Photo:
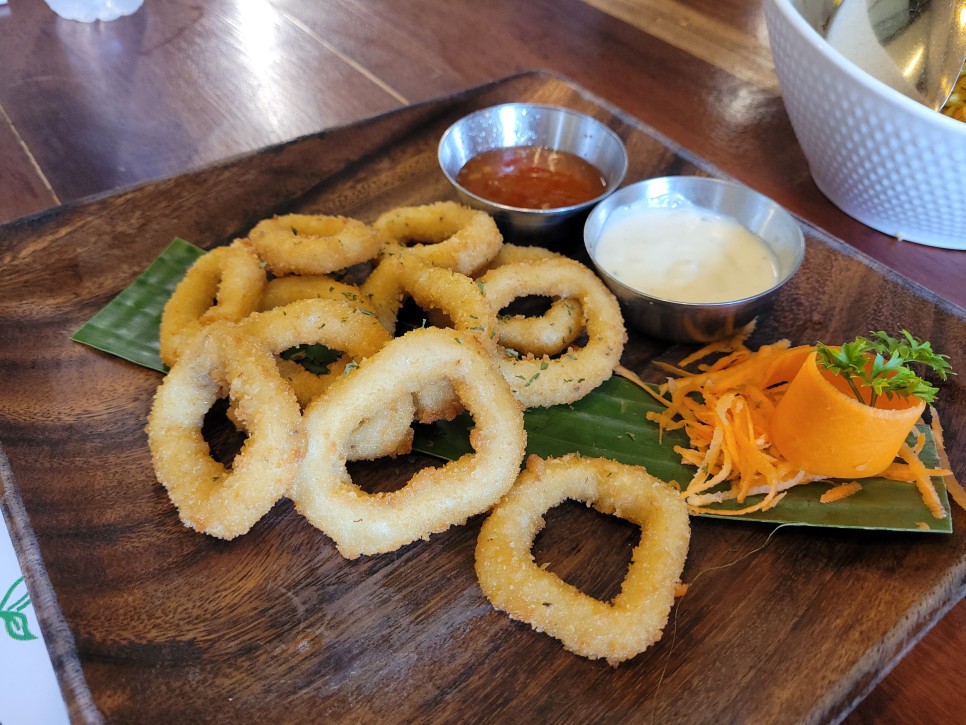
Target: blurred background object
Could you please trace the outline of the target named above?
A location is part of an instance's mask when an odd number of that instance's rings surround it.
[[[271,145],[449,94],[527,70],[542,70],[568,77],[698,161],[775,199],[817,232],[930,290],[943,305],[966,306],[966,257],[959,251],[905,244],[846,215],[818,190],[793,131],[774,71],[761,1],[755,0],[450,0],[326,0],[222,0],[149,2],[138,12],[109,23],[71,23],[56,16],[42,0],[18,0],[0,8],[0,220],[21,229],[38,223],[60,205],[173,176]],[[868,722],[955,722],[961,715],[960,672],[966,644],[965,602],[944,617],[874,689],[847,719],[850,725]],[[634,146],[628,182],[644,177],[652,167],[639,160],[653,149]],[[66,245],[59,246],[81,276],[87,262]],[[8,283],[29,315],[31,289]],[[100,683],[110,690],[115,685],[107,675]],[[337,154],[335,168],[347,161]]]
[[[48,6],[62,18],[84,22],[109,21],[134,13],[142,6],[144,0],[45,0]]]
[[[894,89],[934,110],[942,109],[962,71],[966,53],[966,3],[961,0],[843,0],[828,22],[825,35],[831,46],[862,69]]]
[[[905,241],[958,250],[966,249],[966,185],[962,180],[962,169],[966,167],[966,125],[905,96],[867,73],[835,50],[823,35],[837,4],[832,0],[767,0],[765,7],[772,52],[785,106],[815,183],[832,202],[850,216],[879,231]]]

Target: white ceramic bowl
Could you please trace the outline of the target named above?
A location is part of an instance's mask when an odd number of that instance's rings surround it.
[[[861,70],[832,48],[818,32],[830,15],[834,0],[765,0],[765,14],[773,57],[786,109],[817,186],[832,202],[850,216],[879,231],[905,240],[938,247],[966,250],[966,123],[949,118],[912,100]]]

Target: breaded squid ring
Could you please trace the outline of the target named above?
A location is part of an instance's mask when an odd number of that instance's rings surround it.
[[[206,325],[219,320],[238,321],[257,308],[266,284],[266,275],[256,255],[243,245],[233,244],[210,250],[194,262],[163,308],[160,326],[160,357],[167,367],[173,366],[180,354],[180,350]]]
[[[535,261],[543,259],[564,258],[569,258],[545,247],[530,245],[518,245],[505,242],[495,257],[488,262],[482,272],[501,266],[521,262]]]
[[[230,539],[247,532],[290,488],[305,450],[305,439],[300,410],[293,392],[278,375],[271,350],[257,340],[238,333],[231,323],[221,322],[206,326],[189,344],[156,391],[146,430],[155,471],[185,525],[217,538]],[[226,387],[230,402],[235,406],[236,418],[249,434],[242,450],[235,457],[230,469],[212,458],[201,428],[206,414]]]
[[[387,252],[414,256],[431,265],[446,268],[468,275],[482,267],[497,254],[502,244],[502,236],[494,220],[487,213],[452,202],[446,201],[420,206],[402,207],[385,212],[377,218],[373,225],[388,244]]]
[[[454,334],[460,337],[473,336],[491,354],[496,355],[496,315],[477,285],[472,279],[458,272],[428,265],[416,258],[390,256],[383,259],[362,286],[363,297],[390,334],[396,330],[398,313],[406,296],[411,297],[416,304],[426,311],[437,310],[447,317]],[[435,380],[417,394],[417,419],[421,424],[455,417],[462,409],[452,390],[452,386],[445,380]]]
[[[342,299],[301,299],[268,311],[254,313],[238,324],[238,331],[262,341],[275,355],[300,344],[320,344],[346,354],[329,366],[327,374],[317,376],[294,361],[278,360],[279,373],[291,384],[301,407],[305,408],[315,398],[324,394],[334,381],[346,374],[346,368],[378,352],[391,338],[371,312]],[[406,453],[410,452],[413,435],[414,403],[412,396],[403,396],[366,420],[352,436],[349,460],[359,460]]]
[[[384,241],[372,228],[360,221],[343,216],[323,215],[285,214],[260,221],[250,232],[248,238],[258,255],[274,275],[281,276],[293,274],[313,275],[325,274],[373,259],[380,254]]]
[[[312,298],[299,300],[262,312],[253,313],[239,323],[239,330],[263,340],[276,355],[293,347],[304,344],[319,344],[347,354],[329,366],[329,374],[315,375],[297,363],[281,359],[279,367],[293,386],[300,403],[303,407],[327,388],[331,380],[343,372],[347,364],[372,355],[389,341],[389,335],[371,312],[359,305],[342,300]]]
[[[588,339],[583,348],[571,349],[557,358],[529,356],[520,358],[506,354],[499,358],[500,368],[518,400],[526,407],[543,407],[576,401],[610,377],[620,359],[627,336],[620,307],[615,297],[589,268],[573,260],[560,258],[510,264],[495,268],[478,279],[483,293],[494,310],[504,309],[514,298],[526,295],[556,296],[579,299],[584,315],[583,325]]]
[[[459,342],[449,329],[429,328],[414,330],[394,340],[349,375],[334,383],[326,395],[312,402],[304,417],[309,447],[291,496],[298,511],[333,540],[345,558],[388,552],[465,522],[469,517],[487,510],[510,488],[520,469],[526,441],[522,412],[489,356],[471,336]],[[474,418],[470,441],[475,451],[440,467],[431,466],[418,471],[402,489],[371,494],[354,485],[346,468],[348,439],[363,419],[403,395],[411,394],[438,377],[450,379],[460,399]]]
[[[369,308],[363,303],[361,290],[358,286],[336,280],[326,275],[295,275],[275,278],[267,282],[259,307],[259,311],[267,311],[304,299],[325,299],[350,303],[359,309],[370,313]],[[351,359],[346,356],[328,366],[328,375],[314,375],[292,359],[277,358],[279,372],[294,388],[300,404],[304,408],[310,400],[323,393],[330,381],[330,375],[342,373]]]
[[[640,468],[598,458],[584,458],[571,454],[561,458],[544,460],[532,455],[513,488],[492,511],[481,527],[475,558],[475,569],[481,588],[494,607],[561,641],[566,650],[591,659],[605,658],[612,666],[635,656],[659,639],[668,619],[688,551],[690,536],[687,508],[677,491]],[[610,603],[589,596],[536,563],[531,551],[536,534],[545,526],[544,513],[568,499],[584,502],[605,514],[616,515],[641,527],[641,537],[619,594]]]
[[[583,310],[579,301],[572,299],[556,299],[542,315],[531,316],[527,315],[499,316],[497,326],[498,339],[501,346],[524,355],[543,356],[553,356],[562,353],[578,338],[583,330]]]
[[[320,299],[341,300],[364,308],[361,289],[356,285],[340,281],[326,275],[293,275],[269,280],[264,290],[259,306],[259,311],[266,311],[298,300],[315,298]]]
[[[561,353],[578,338],[583,329],[583,311],[577,299],[555,299],[542,315],[528,315],[498,316],[497,331],[500,344],[524,355],[551,356]],[[486,271],[505,265],[520,262],[566,257],[543,247],[535,246],[521,246],[504,243],[499,253],[486,267]]]
[[[496,315],[476,282],[466,275],[452,270],[428,265],[417,259],[401,257],[385,257],[361,286],[362,298],[390,334],[395,332],[399,310],[407,296],[424,310],[438,310],[448,317],[453,329],[475,336],[486,349],[496,352]]]

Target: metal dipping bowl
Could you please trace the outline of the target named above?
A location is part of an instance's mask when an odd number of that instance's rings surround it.
[[[705,343],[729,336],[760,314],[773,300],[776,293],[796,272],[804,258],[805,244],[801,228],[789,213],[770,199],[742,185],[725,180],[688,176],[656,178],[635,183],[623,188],[598,205],[590,214],[585,224],[584,237],[586,249],[598,273],[620,301],[629,324],[646,335],[673,341]],[[776,257],[778,266],[778,280],[772,288],[754,296],[720,303],[684,302],[652,297],[621,282],[600,267],[596,261],[597,244],[612,213],[632,207],[652,208],[699,207],[724,216],[732,217],[764,241]]]
[[[619,136],[603,123],[583,113],[560,107],[527,103],[508,103],[479,110],[464,117],[448,128],[441,138],[438,148],[439,165],[463,204],[491,213],[504,235],[511,241],[521,237],[532,240],[541,240],[577,222],[577,226],[590,208],[617,190],[626,175],[628,164],[627,151]],[[457,182],[457,175],[466,162],[480,153],[496,148],[509,148],[519,146],[539,146],[571,153],[590,163],[600,171],[606,183],[605,190],[597,197],[581,204],[547,209],[532,209],[503,205],[469,192]]]

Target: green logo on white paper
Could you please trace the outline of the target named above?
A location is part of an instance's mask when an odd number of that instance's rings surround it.
[[[7,633],[12,640],[27,641],[37,639],[29,630],[28,621],[24,612],[31,604],[30,596],[25,584],[24,578],[20,576],[8,589],[0,604],[0,615]]]

